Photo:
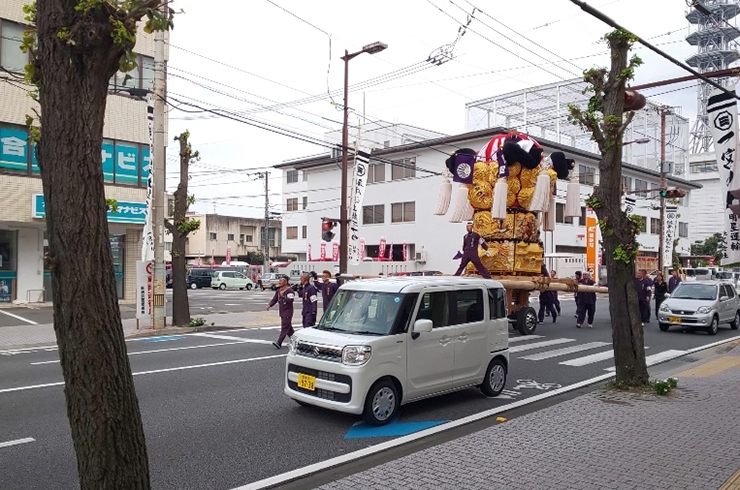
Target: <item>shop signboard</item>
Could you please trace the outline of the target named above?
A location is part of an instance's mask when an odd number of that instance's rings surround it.
[[[154,263],[151,261],[136,261],[136,318],[140,320],[146,320],[151,318],[153,290],[153,271]]]
[[[12,281],[7,279],[0,279],[0,303],[10,303],[12,296]]]
[[[118,207],[115,213],[110,209],[107,214],[109,223],[145,224],[146,208],[146,203],[129,202],[123,201],[118,201]],[[45,218],[45,203],[43,194],[36,194],[32,196],[32,217],[39,219]]]

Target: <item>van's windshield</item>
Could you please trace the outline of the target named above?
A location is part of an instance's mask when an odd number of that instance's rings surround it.
[[[329,330],[368,335],[385,335],[389,334],[404,303],[405,294],[364,291],[339,290],[316,328],[322,330]]]

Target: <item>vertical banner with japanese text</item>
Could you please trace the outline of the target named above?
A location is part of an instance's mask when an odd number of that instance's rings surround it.
[[[734,91],[725,92],[715,89],[710,95],[707,107],[708,121],[712,134],[720,178],[720,186],[722,198],[725,202],[724,217],[724,247],[722,259],[722,264],[727,265],[740,262],[740,230],[738,220],[740,212],[740,176],[737,164],[737,134],[738,126],[737,122],[738,110]]]
[[[352,265],[357,265],[360,261],[360,250],[359,235],[360,217],[362,214],[362,207],[368,175],[369,151],[367,152],[360,150],[355,154],[355,167],[351,206],[349,211],[348,242],[348,263]]]
[[[150,261],[154,260],[154,236],[152,215],[153,205],[153,175],[152,171],[153,151],[153,127],[154,105],[154,101],[153,96],[148,99],[147,110],[147,119],[149,135],[149,157],[147,173],[146,211],[145,218],[145,222],[142,234],[142,252],[141,261]],[[105,161],[105,148],[103,148],[103,161]]]
[[[678,214],[678,206],[674,205],[666,205],[665,213],[664,232],[664,236],[663,261],[664,267],[669,267],[673,265],[673,245],[676,238],[676,233]]]
[[[586,218],[586,270],[597,272],[597,251],[598,247],[597,224],[597,218],[593,208],[588,208]]]
[[[136,261],[136,300],[137,304],[136,311],[136,318],[142,320],[147,320],[151,318],[153,285],[153,261]]]

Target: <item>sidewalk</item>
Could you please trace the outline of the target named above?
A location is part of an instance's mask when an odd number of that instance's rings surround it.
[[[581,489],[655,489],[740,490],[740,442],[738,390],[740,383],[740,346],[727,353],[670,374],[679,380],[676,394],[662,397],[598,390],[475,433],[404,457],[320,487],[324,490],[377,489],[536,489],[540,490]]]
[[[122,320],[125,338],[133,338],[143,336],[150,336],[171,335],[218,329],[256,328],[277,326],[281,325],[276,307],[270,311],[247,312],[199,315],[193,313],[192,318],[202,318],[206,321],[205,325],[195,328],[166,327],[165,329],[155,331],[149,326],[136,329],[136,319],[128,319]],[[29,325],[0,327],[0,350],[7,350],[56,345],[56,339],[52,323],[51,324]],[[296,309],[293,319],[293,326],[301,326],[301,318],[300,309]]]

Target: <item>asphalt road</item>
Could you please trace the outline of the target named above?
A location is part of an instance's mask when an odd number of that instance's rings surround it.
[[[226,291],[207,289],[188,290],[191,312],[195,316],[203,314],[210,314],[264,310],[264,304],[271,299],[273,292],[268,290],[263,292],[255,290],[249,291],[230,290]],[[52,323],[53,312],[51,307],[47,306],[41,307],[31,305],[19,307],[0,309],[0,327],[9,326],[25,325],[30,323],[43,324]],[[136,308],[134,304],[120,304],[121,315],[122,319],[136,318]],[[171,315],[171,306],[172,290],[167,290],[167,315]],[[260,298],[264,301],[255,301],[255,298]]]
[[[574,302],[563,301],[563,316],[557,324],[543,323],[533,336],[522,337],[511,331],[511,370],[504,396],[488,400],[476,388],[404,406],[392,436],[379,437],[383,432],[365,430],[355,417],[299,406],[283,395],[284,351],[278,352],[269,344],[277,335],[277,329],[237,330],[135,340],[127,342],[145,426],[154,489],[229,489],[369,446],[402,434],[405,422],[437,422],[453,420],[606,373],[611,366],[611,331],[606,300],[599,302],[594,330],[574,328]],[[12,356],[0,356],[0,415],[0,489],[58,489],[77,488],[76,465],[64,404],[61,372],[56,352],[39,349]],[[738,336],[724,325],[717,336],[677,331],[660,332],[655,321],[644,330],[648,358],[652,359]],[[33,441],[8,445],[7,441],[23,441],[31,437]]]

